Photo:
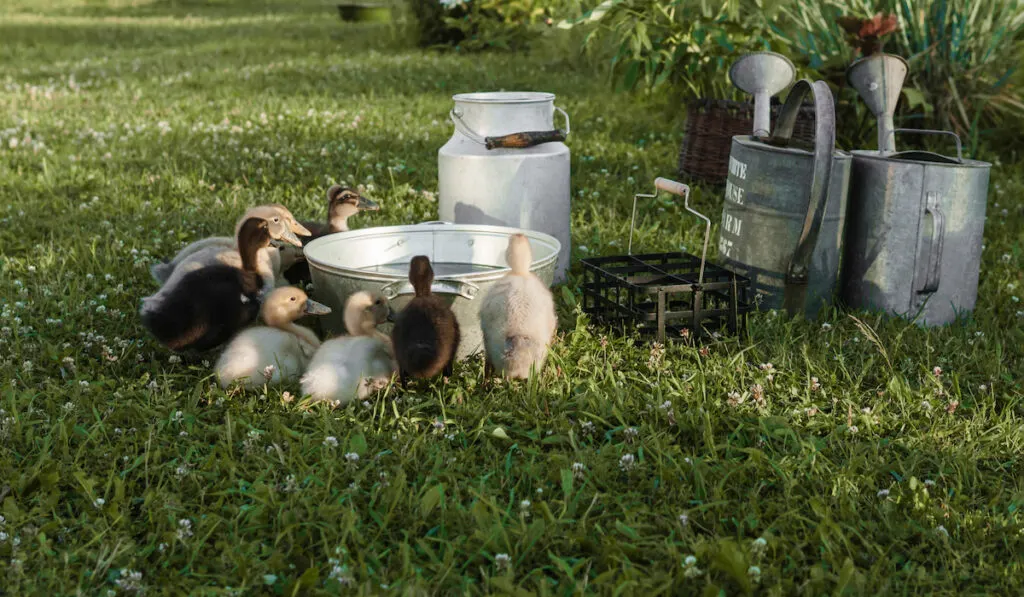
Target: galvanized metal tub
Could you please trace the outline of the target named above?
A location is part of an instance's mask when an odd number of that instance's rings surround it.
[[[895,129],[900,132],[952,135],[957,141],[957,157],[922,151],[888,152],[854,151],[843,275],[842,299],[851,308],[883,311],[890,314],[914,319],[919,325],[936,326],[953,322],[959,314],[971,312],[976,304],[988,189],[991,163],[962,158],[959,139],[951,133],[935,131]]]
[[[429,222],[425,224],[371,228],[333,234],[318,238],[305,245],[304,252],[309,265],[314,286],[313,298],[331,308],[333,312],[319,318],[322,330],[329,335],[342,335],[347,333],[344,327],[344,305],[350,295],[361,290],[379,291],[387,297],[394,312],[402,311],[415,294],[408,278],[408,266],[413,256],[426,255],[431,261],[436,277],[431,291],[442,297],[451,307],[460,325],[461,341],[457,359],[464,359],[482,350],[482,334],[479,317],[479,303],[490,287],[510,271],[505,257],[509,236],[520,232],[529,239],[533,255],[531,270],[550,286],[553,280],[561,245],[557,239],[544,233],[516,228],[481,225],[462,225],[443,222]],[[386,323],[380,330],[389,334],[391,325]]]

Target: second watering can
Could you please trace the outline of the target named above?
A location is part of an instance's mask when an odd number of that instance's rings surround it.
[[[438,152],[439,218],[459,224],[491,225],[528,229],[552,235],[560,242],[561,248],[555,270],[554,284],[564,281],[570,255],[570,150],[563,142],[570,131],[568,115],[554,105],[555,96],[551,93],[529,92],[488,92],[459,94],[453,97],[455,105],[449,115],[455,129],[452,136]],[[565,129],[554,128],[555,111],[564,117]]]
[[[719,252],[725,263],[736,272],[749,278],[761,309],[784,309],[789,313],[814,317],[821,308],[831,303],[838,281],[851,159],[850,153],[835,150],[835,112],[832,95],[826,83],[800,80],[792,87],[771,137],[733,136],[719,239]],[[790,141],[801,103],[808,93],[813,94],[815,113],[815,141],[813,151],[793,147]]]
[[[977,296],[987,195],[991,164],[963,158],[960,140],[953,132],[893,128],[893,115],[908,66],[901,57],[878,53],[852,64],[847,76],[878,120],[878,151],[858,150],[853,152],[853,173],[846,254],[843,269],[842,299],[851,308],[881,311],[910,318],[925,326],[946,324],[974,308]],[[945,135],[956,142],[956,157],[925,151],[896,151],[896,134]]]

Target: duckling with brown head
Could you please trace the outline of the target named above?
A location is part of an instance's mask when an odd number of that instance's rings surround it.
[[[176,351],[194,350],[205,351],[219,346],[256,319],[260,309],[259,297],[265,282],[256,269],[258,251],[271,243],[268,222],[262,218],[249,218],[239,227],[237,239],[241,261],[241,268],[219,263],[203,267],[186,273],[172,289],[157,298],[153,296],[144,298],[140,313],[144,327],[165,346]]]
[[[361,211],[376,211],[380,209],[379,204],[362,196],[358,193],[349,188],[338,185],[332,185],[327,193],[328,205],[328,215],[327,222],[302,222],[310,231],[307,235],[299,236],[300,240],[305,243],[325,235],[349,230],[348,219]],[[301,261],[284,270],[284,275],[291,284],[301,284],[311,281],[308,263]]]
[[[460,339],[460,330],[458,322],[449,305],[431,291],[434,274],[428,257],[420,255],[413,258],[410,264],[409,279],[415,291],[415,296],[395,319],[392,335],[392,341],[403,387],[408,377],[429,378],[441,373],[451,377]]]
[[[187,272],[218,260],[237,266],[237,246],[236,240],[238,229],[248,218],[259,217],[267,220],[272,240],[282,242],[281,249],[267,247],[261,256],[262,266],[266,275],[272,275],[277,279],[285,268],[294,264],[297,259],[296,254],[301,254],[302,241],[296,235],[310,232],[297,222],[289,210],[280,204],[270,204],[250,208],[236,223],[236,236],[228,237],[210,237],[193,242],[180,250],[171,261],[154,264],[150,269],[151,275],[158,283],[166,285],[174,276],[174,272],[185,263]],[[285,248],[286,246],[298,248],[294,251]],[[236,263],[230,263],[232,258]]]

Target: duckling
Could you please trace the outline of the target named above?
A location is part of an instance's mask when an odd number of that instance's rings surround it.
[[[196,350],[205,351],[219,346],[256,319],[260,309],[259,296],[265,281],[256,270],[257,252],[270,243],[269,223],[264,218],[247,218],[240,227],[237,236],[242,268],[219,263],[186,272],[170,291],[157,298],[154,296],[143,298],[140,314],[144,327],[163,344],[174,351]]]
[[[323,315],[331,312],[330,308],[308,298],[304,291],[293,287],[283,287],[270,291],[262,305],[261,316],[266,325],[245,329],[232,340],[220,357],[215,367],[218,380],[222,388],[226,388],[236,381],[248,389],[259,387],[265,383],[278,384],[286,380],[298,379],[321,344],[313,330],[294,324],[296,320],[305,315]]]
[[[444,376],[451,376],[456,353],[460,342],[460,329],[455,315],[444,301],[430,291],[435,276],[428,257],[420,255],[413,258],[410,264],[409,279],[415,289],[415,296],[395,319],[392,335],[393,347],[399,370],[400,380],[404,388],[407,377],[428,378],[443,372]]]
[[[328,205],[328,219],[326,224],[321,222],[303,222],[312,232],[305,236],[299,237],[304,244],[323,235],[339,232],[349,231],[348,219],[360,211],[376,211],[380,209],[379,204],[362,196],[350,189],[337,185],[332,185],[327,193]],[[285,278],[292,284],[303,284],[311,280],[308,263],[301,262],[284,271]]]
[[[488,369],[495,370],[511,378],[527,378],[532,367],[537,372],[541,370],[557,326],[557,318],[551,291],[538,276],[530,271],[532,253],[529,241],[524,234],[514,234],[509,239],[505,258],[512,271],[495,283],[481,302],[480,317],[485,349],[485,359]]]
[[[283,205],[275,203],[255,207],[248,210],[236,223],[236,234],[239,225],[249,217],[261,217],[270,221],[272,238],[299,247],[303,245],[296,235],[310,235],[310,231],[299,223],[288,209]],[[164,284],[172,274],[176,267],[195,253],[213,247],[228,249],[236,248],[235,237],[215,236],[196,241],[181,249],[171,261],[155,264],[149,268],[152,276],[159,284]],[[269,249],[268,253],[271,259],[276,264],[276,271],[283,271],[275,251]]]
[[[157,298],[171,291],[187,273],[215,263],[221,263],[235,267],[241,267],[241,257],[238,249],[233,247],[227,248],[211,242],[210,246],[195,251],[185,257],[174,269],[154,297]],[[264,280],[263,292],[267,292],[275,287],[283,285],[283,280],[280,276],[281,260],[281,251],[268,245],[258,251],[256,264],[257,270]],[[301,247],[301,242],[290,230],[284,220],[273,207],[263,206],[249,210],[241,222],[251,217],[260,217],[268,222],[268,229],[272,240],[281,239]],[[258,214],[267,214],[266,219]]]
[[[397,368],[388,338],[375,328],[389,318],[390,310],[387,301],[380,293],[361,291],[350,296],[345,305],[344,318],[346,328],[350,336],[335,338],[325,341],[314,356],[301,380],[303,392],[317,401],[328,402],[338,406],[344,405],[356,398],[362,399],[388,383]]]

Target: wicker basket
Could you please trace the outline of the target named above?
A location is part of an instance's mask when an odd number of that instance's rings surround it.
[[[751,135],[753,127],[753,103],[708,99],[697,99],[689,103],[683,141],[679,158],[679,174],[685,181],[716,185],[725,184],[728,172],[728,163],[732,137],[738,135]],[[812,144],[814,139],[814,111],[812,103],[800,107],[793,133],[793,140]],[[773,124],[781,109],[782,104],[777,98],[773,98],[771,110]]]

